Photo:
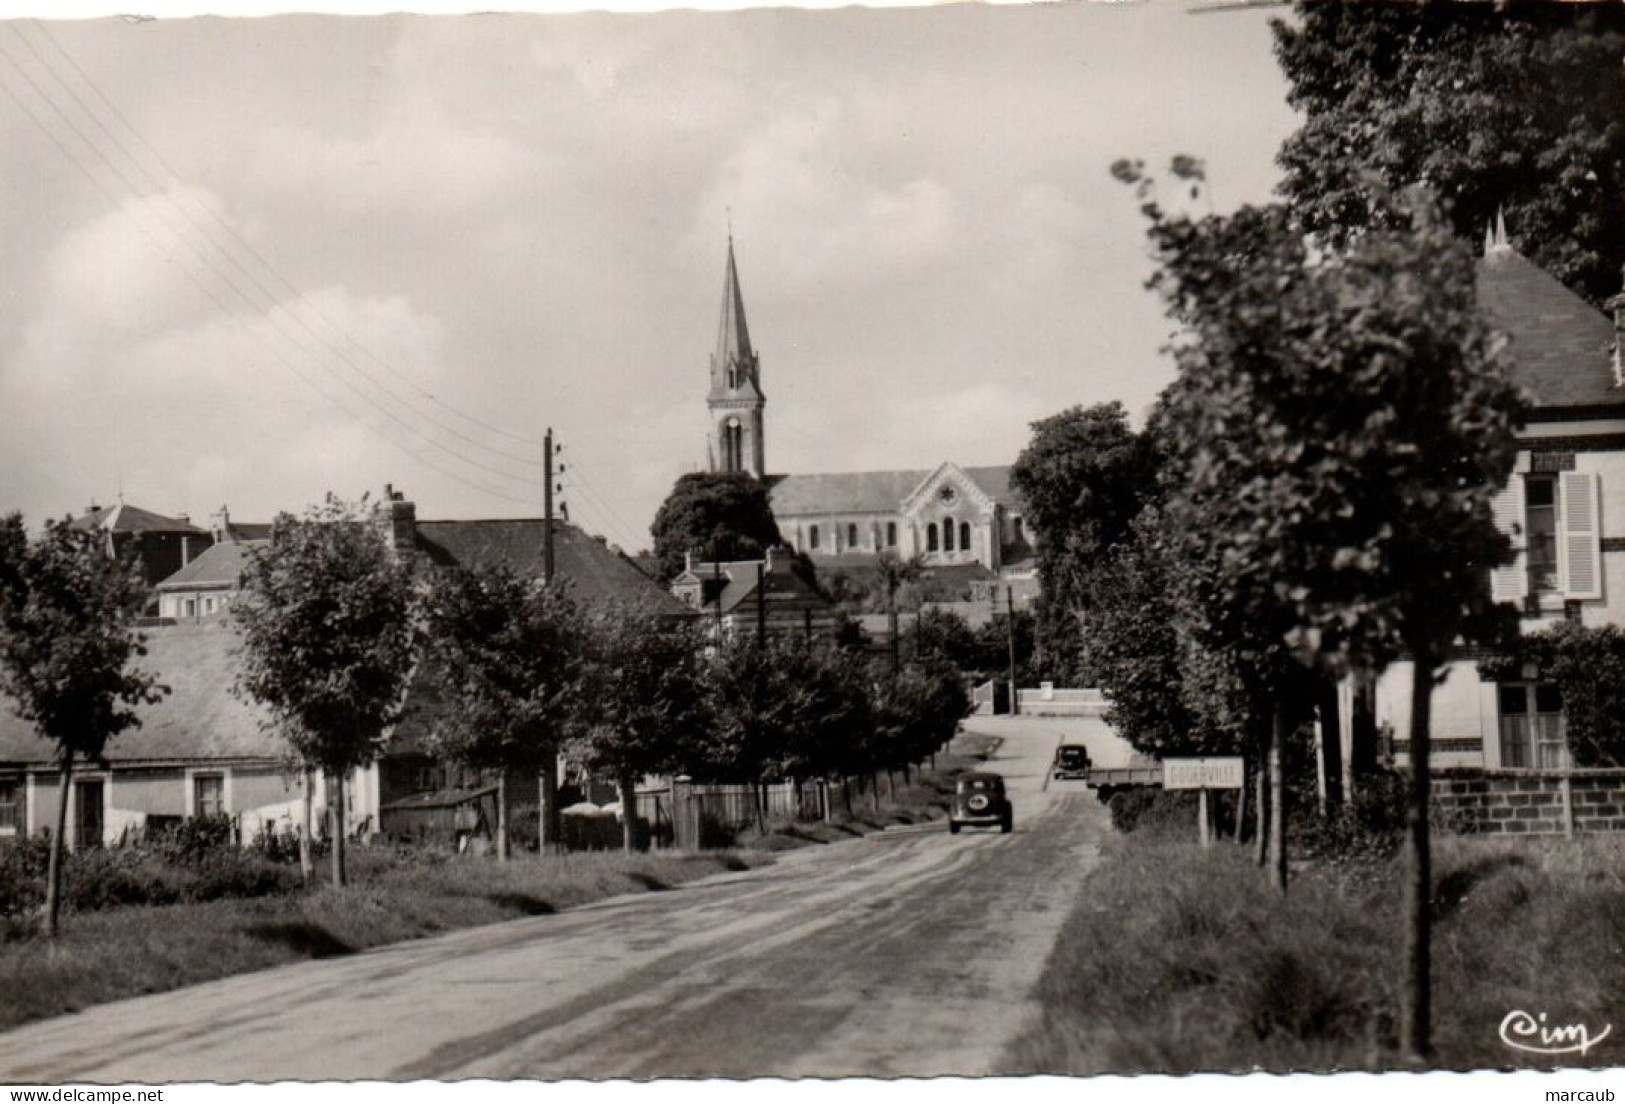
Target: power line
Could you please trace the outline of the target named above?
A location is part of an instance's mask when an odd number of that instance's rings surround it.
[[[308,307],[309,311],[361,353],[437,407],[485,431],[527,446],[539,447],[541,441],[494,426],[445,402],[385,361],[313,305]],[[136,142],[144,148],[175,183],[184,186],[180,173],[119,109],[43,24],[35,19],[33,26]],[[142,165],[138,156],[124,144],[16,26],[10,26],[13,33],[59,85],[70,95],[83,113],[155,184],[163,184],[157,174]],[[274,280],[297,297],[302,292],[226,220],[192,197],[193,202],[208,219],[219,224]],[[414,409],[414,413],[470,444],[518,463],[534,466],[536,461],[483,443]],[[177,211],[252,280],[254,275],[219,240],[212,237],[174,202]],[[373,379],[339,350],[332,350],[355,369]],[[274,301],[275,297],[256,280],[256,286]],[[373,380],[374,384],[389,393],[387,388]],[[305,326],[320,341],[320,336]]]
[[[245,331],[254,341],[315,390],[370,430],[377,432],[364,417],[348,407],[343,400],[331,395],[246,324],[240,315],[234,312],[188,266],[176,264],[177,268],[189,279],[230,319]],[[35,112],[4,77],[0,75],[0,88],[115,208],[120,207],[120,201],[84,162]],[[529,506],[534,504],[440,466],[400,442],[385,436],[384,440],[427,467],[469,487],[505,500]],[[156,246],[172,264],[176,262],[175,255],[138,220],[135,227]]]

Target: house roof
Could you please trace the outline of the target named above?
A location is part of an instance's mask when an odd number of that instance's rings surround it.
[[[284,740],[260,726],[268,714],[231,693],[238,667],[232,655],[241,639],[228,621],[198,623],[145,629],[147,654],[136,663],[170,690],[160,702],[135,708],[142,725],[119,734],[107,745],[106,758],[113,763],[276,760],[287,752]],[[33,726],[16,715],[11,699],[0,696],[0,762],[48,764],[53,758],[53,746],[38,735]]]
[[[771,503],[776,516],[858,513],[893,513],[938,468],[841,473],[795,474],[772,477]],[[1008,505],[1014,504],[1009,478],[1009,465],[960,468],[982,490],[996,501]]]
[[[697,581],[708,585],[719,573],[725,581],[719,599],[714,596],[704,604],[713,614],[719,600],[722,614],[730,613],[748,600],[753,600],[756,591],[757,569],[764,561],[751,560],[719,563],[697,562],[673,581],[673,586]],[[786,562],[781,562],[763,576],[765,598],[776,603],[804,603],[822,606],[832,606],[825,598]]]
[[[241,542],[229,541],[213,544],[179,570],[159,583],[156,588],[160,592],[209,587],[234,587],[238,585],[252,549],[265,546],[263,540]]]
[[[141,508],[120,503],[112,506],[93,509],[70,523],[70,528],[81,531],[99,531],[119,533],[134,533],[147,532],[207,535],[207,531],[184,520],[164,516]]]
[[[586,602],[618,602],[649,613],[691,617],[692,611],[639,569],[628,558],[568,522],[556,521],[554,525],[555,576],[567,581],[576,595]],[[443,566],[481,567],[499,563],[526,577],[541,578],[544,572],[546,521],[539,519],[463,521],[420,521],[416,523],[416,546],[432,563]]]
[[[1561,284],[1558,280],[1507,245],[1493,245],[1478,262],[1478,300],[1489,323],[1510,337],[1514,379],[1534,396],[1536,407],[1571,407],[1625,403],[1625,389],[1616,384],[1610,360],[1616,334],[1612,320]]]

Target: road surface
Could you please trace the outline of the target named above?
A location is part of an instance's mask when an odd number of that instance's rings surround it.
[[[988,1073],[1034,1007],[1029,994],[1107,828],[1105,812],[1080,783],[1046,783],[1055,744],[1083,736],[1103,759],[1113,738],[1100,722],[977,718],[969,726],[1004,737],[990,767],[1005,774],[1014,799],[1014,834],[968,830],[952,837],[940,822],[787,854],[773,867],[390,947],[345,958],[303,963],[107,1005],[0,1034],[0,1082],[340,1079],[601,1078],[700,1076],[911,1076]]]

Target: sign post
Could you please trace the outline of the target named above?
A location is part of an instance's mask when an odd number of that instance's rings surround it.
[[[1207,757],[1203,758],[1164,759],[1164,790],[1198,790],[1198,837],[1202,848],[1208,848],[1211,843],[1208,800],[1207,794],[1210,789],[1242,789],[1245,781],[1244,760],[1240,757]]]

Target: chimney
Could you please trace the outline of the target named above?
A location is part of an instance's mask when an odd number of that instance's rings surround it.
[[[392,485],[385,484],[384,500],[380,505],[380,515],[386,537],[397,557],[408,558],[414,555],[416,519],[415,504],[406,499],[403,492],[395,491]]]
[[[218,511],[211,515],[211,529],[215,542],[221,543],[232,539],[228,507],[223,504]]]
[[[693,554],[692,549],[685,550],[685,571],[689,572],[693,572]]]

